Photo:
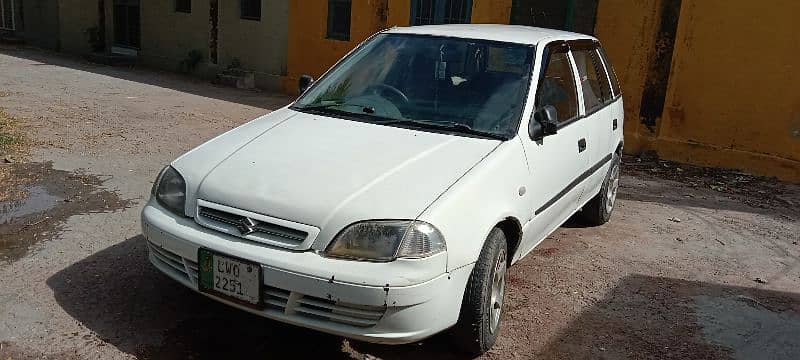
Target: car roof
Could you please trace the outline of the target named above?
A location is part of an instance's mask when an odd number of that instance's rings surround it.
[[[516,25],[490,24],[448,24],[446,25],[431,25],[404,27],[394,27],[385,31],[385,33],[430,35],[474,39],[480,39],[534,45],[538,44],[544,40],[551,40],[555,39],[566,40],[588,39],[595,40],[597,39],[588,35],[557,30],[526,26]]]

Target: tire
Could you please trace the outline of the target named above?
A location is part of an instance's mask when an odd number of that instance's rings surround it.
[[[586,224],[592,226],[597,226],[602,225],[609,221],[615,205],[619,184],[620,160],[619,155],[615,153],[612,158],[610,167],[607,173],[600,191],[597,195],[584,206],[580,213],[581,220]]]
[[[498,336],[505,294],[508,253],[506,237],[501,229],[495,227],[490,233],[481,252],[480,256],[473,269],[465,290],[459,320],[453,332],[457,346],[470,355],[476,356],[487,352],[494,344]]]

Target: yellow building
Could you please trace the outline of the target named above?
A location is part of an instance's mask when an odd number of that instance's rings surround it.
[[[632,2],[628,0],[602,0],[598,9],[596,34],[604,43],[622,81],[625,93],[626,119],[625,129],[626,151],[634,153],[654,149],[662,158],[702,165],[734,168],[793,181],[800,181],[800,92],[796,89],[800,80],[800,23],[795,18],[800,11],[800,2],[793,0],[774,0],[767,3],[739,0],[655,0]],[[649,105],[655,102],[661,101],[661,106]],[[673,36],[664,37],[665,30]]]
[[[793,17],[800,12],[800,2],[793,0],[773,0],[769,5],[745,0],[565,0],[293,0],[289,5],[287,71],[283,86],[288,93],[296,93],[298,76],[308,74],[317,77],[366,37],[386,27],[445,22],[510,23],[559,28],[594,34],[602,41],[615,66],[624,91],[626,111],[625,134],[626,152],[636,154],[653,149],[662,158],[701,165],[734,168],[800,182],[800,93],[794,85],[800,83],[800,24]]]
[[[253,75],[254,86],[296,94],[298,77],[304,73],[317,77],[366,37],[388,27],[440,23],[508,23],[555,28],[594,34],[602,41],[620,77],[625,97],[626,120],[625,125],[626,153],[655,150],[661,158],[709,166],[728,167],[800,182],[800,92],[795,88],[800,81],[800,22],[794,18],[800,13],[800,0],[772,0],[767,3],[742,0],[304,0],[6,0],[0,29],[0,37],[10,32],[34,44],[76,54],[109,53],[119,49],[136,55],[138,63],[187,72],[211,78],[233,67]]]
[[[467,0],[455,1],[433,0],[301,0],[290,1],[288,41],[287,74],[284,84],[285,90],[290,93],[297,93],[297,80],[300,75],[307,74],[318,77],[334,63],[359,43],[376,32],[394,26],[405,26],[438,22],[509,23],[512,0]],[[342,27],[348,30],[347,36],[336,36],[335,23],[346,23]],[[349,16],[342,16],[345,9],[349,11]],[[333,11],[329,11],[330,4]]]

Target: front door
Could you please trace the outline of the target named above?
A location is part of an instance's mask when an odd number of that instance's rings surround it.
[[[114,46],[131,49],[140,49],[140,11],[139,0],[113,0]]]
[[[531,205],[532,219],[525,230],[525,238],[518,253],[523,256],[532,249],[546,236],[575,212],[584,187],[580,177],[588,169],[589,155],[585,146],[588,131],[581,118],[578,89],[575,79],[573,61],[569,52],[569,48],[565,42],[556,42],[548,45],[544,50],[542,60],[543,75],[540,77],[535,100],[535,109],[550,105],[556,108],[559,125],[556,133],[536,142],[527,136],[522,136],[530,171],[530,178],[528,184]]]

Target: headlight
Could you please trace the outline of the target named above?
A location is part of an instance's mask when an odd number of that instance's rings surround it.
[[[176,214],[183,216],[185,213],[185,197],[186,185],[184,180],[180,174],[171,166],[167,166],[161,171],[154,184],[152,192],[158,203]]]
[[[378,220],[355,223],[349,226],[342,231],[327,248],[326,255],[360,260],[383,261],[389,261],[399,258],[423,258],[446,250],[446,245],[443,237],[437,229],[426,222],[409,220]]]

